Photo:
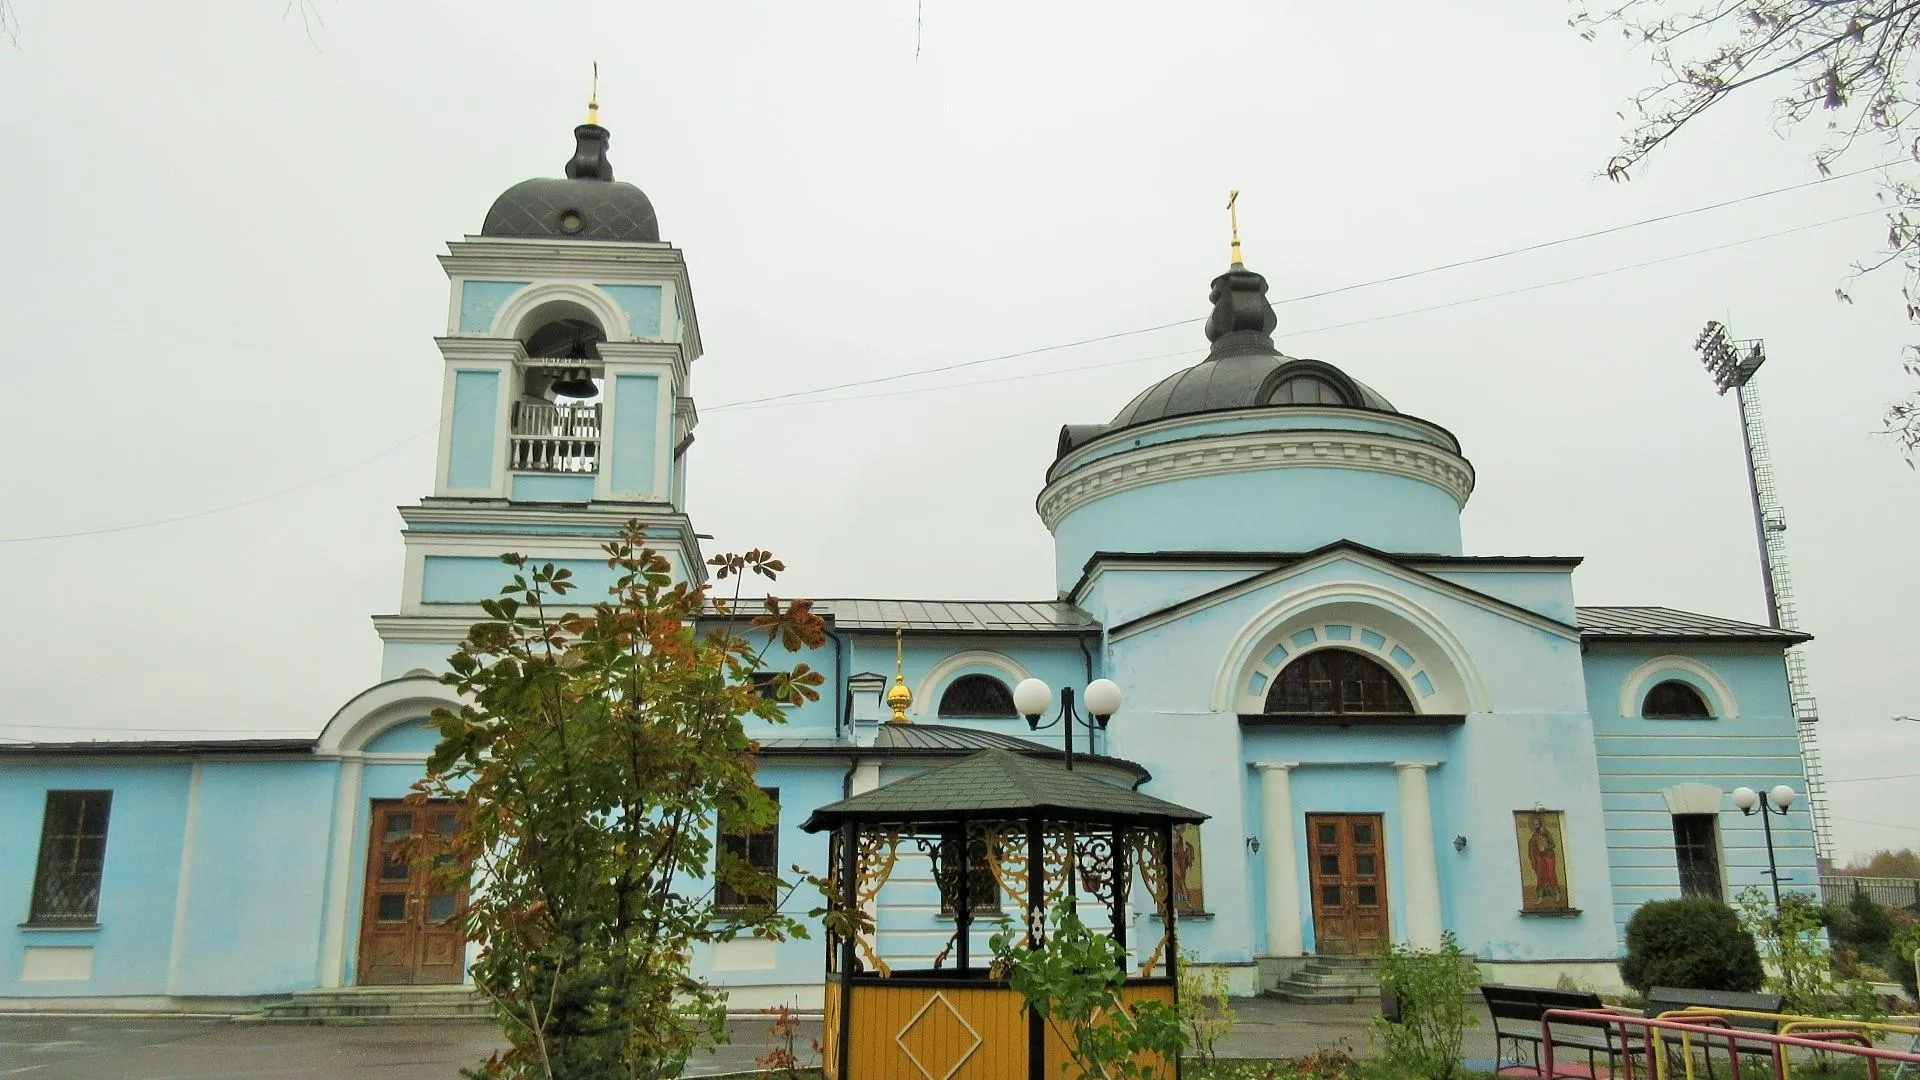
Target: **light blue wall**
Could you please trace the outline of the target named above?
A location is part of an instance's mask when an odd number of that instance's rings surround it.
[[[1576,624],[1577,618],[1571,571],[1462,570],[1449,568],[1426,571],[1432,575],[1569,625]]]
[[[253,995],[291,992],[316,986],[334,793],[340,769],[337,762],[300,759],[281,762],[206,762],[203,767],[177,991],[184,995]]]
[[[495,439],[500,372],[492,370],[462,370],[455,373],[454,397],[450,422],[447,488],[459,490],[482,490],[491,488],[497,460],[501,457]]]
[[[623,310],[627,318],[632,336],[637,339],[658,339],[661,335],[662,287],[657,285],[603,285],[597,286],[612,298]]]
[[[0,996],[110,996],[164,993],[169,966],[191,769],[189,762],[173,760],[74,762],[51,761],[0,765],[0,854],[0,978]],[[52,790],[112,790],[97,929],[40,931],[15,928],[28,919],[47,791]],[[91,979],[73,981],[22,981],[23,948],[90,946],[93,950]]]
[[[1216,918],[1182,928],[1183,942],[1209,961],[1240,962],[1266,946],[1263,864],[1244,842],[1262,829],[1258,777],[1246,765],[1262,761],[1301,762],[1290,777],[1303,921],[1311,923],[1303,816],[1315,812],[1381,812],[1385,817],[1395,934],[1404,933],[1406,915],[1395,761],[1438,761],[1428,778],[1441,897],[1440,921],[1471,951],[1495,960],[1602,959],[1616,954],[1599,788],[1578,643],[1432,589],[1405,583],[1356,560],[1340,559],[1111,643],[1111,666],[1129,701],[1110,729],[1113,753],[1148,764],[1155,778],[1144,790],[1213,815],[1202,829],[1206,894]],[[1415,607],[1432,613],[1469,653],[1489,711],[1473,711],[1458,727],[1249,728],[1243,740],[1237,715],[1210,703],[1214,682],[1240,634],[1289,596],[1331,582],[1352,582],[1401,594]],[[1564,812],[1570,876],[1581,915],[1569,919],[1520,916],[1519,857],[1512,814],[1537,804]],[[1408,641],[1422,667],[1435,671],[1449,662],[1435,644]],[[1366,622],[1345,604],[1331,609],[1356,622]],[[1469,838],[1464,853],[1450,846],[1456,834]]]
[[[1198,569],[1176,564],[1161,564],[1143,569],[1117,569],[1110,565],[1103,568],[1094,583],[1080,602],[1080,606],[1106,626],[1116,626],[1263,572],[1257,566],[1242,566],[1218,569]]]
[[[440,642],[384,642],[382,652],[381,682],[402,677],[413,670],[424,670],[439,674],[448,670],[448,658],[458,649],[458,641]]]
[[[1415,479],[1349,469],[1295,467],[1197,477],[1136,487],[1111,494],[1070,513],[1055,526],[1056,580],[1061,591],[1071,588],[1094,551],[1307,551],[1344,538],[1387,551],[1451,554],[1461,553],[1460,508],[1446,492]]]
[[[658,451],[659,378],[653,375],[618,374],[614,381],[615,418],[609,447],[603,445],[602,456],[611,462],[610,485],[612,493],[619,496],[644,496],[662,494],[655,492],[655,467]]]
[[[572,475],[518,473],[511,475],[510,498],[517,502],[551,502],[584,503],[592,501],[594,491],[594,477],[590,475]]]
[[[473,280],[464,282],[462,287],[458,330],[463,334],[485,334],[490,331],[501,306],[516,293],[527,286],[527,281],[512,281]]]
[[[799,828],[815,807],[843,798],[850,760],[828,758],[804,760],[761,758],[756,778],[763,787],[778,787],[781,805],[777,864],[782,879],[791,882],[797,878],[790,868],[796,864],[823,877],[827,874],[827,834],[807,834]],[[744,970],[714,970],[714,949],[702,948],[695,952],[694,973],[722,985],[781,984],[818,985],[824,972],[824,935],[819,925],[806,914],[822,901],[815,890],[803,885],[785,895],[782,911],[808,925],[811,936],[774,945],[774,966]]]
[[[1663,791],[1683,783],[1704,783],[1727,793],[1742,785],[1762,790],[1784,782],[1803,794],[1785,818],[1773,818],[1773,837],[1784,888],[1817,889],[1817,868],[1795,722],[1792,718],[1781,651],[1768,646],[1639,645],[1595,645],[1586,655],[1585,672],[1592,709],[1615,886],[1614,919],[1620,930],[1640,903],[1680,895],[1670,812]],[[1623,680],[1645,661],[1671,654],[1684,655],[1712,669],[1732,691],[1740,712],[1736,719],[1651,720],[1634,716],[1619,715]],[[1735,811],[1730,798],[1723,798],[1718,821],[1727,899],[1732,900],[1744,887],[1765,885],[1767,864],[1762,822]],[[1702,689],[1717,715],[1726,709],[1702,680],[1680,669],[1652,671],[1641,691],[1666,678],[1680,678]]]
[[[429,555],[423,559],[421,598],[424,603],[474,603],[500,595],[501,588],[510,582],[515,571],[496,557]],[[585,598],[589,603],[604,599],[618,572],[609,568],[603,559],[554,559],[540,562],[572,570],[572,580],[577,588],[568,594],[569,598]]]

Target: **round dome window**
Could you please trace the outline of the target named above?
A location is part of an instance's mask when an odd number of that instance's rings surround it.
[[[572,234],[580,232],[584,225],[584,221],[580,212],[574,208],[562,212],[559,219],[559,226],[562,232]]]

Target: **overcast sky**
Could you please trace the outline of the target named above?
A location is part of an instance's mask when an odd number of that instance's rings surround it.
[[[927,0],[917,37],[915,0],[843,0],[837,4],[316,0],[320,23],[283,13],[281,0],[209,5],[12,0],[20,41],[0,50],[0,404],[0,537],[25,537],[134,524],[287,494],[165,526],[0,547],[12,615],[0,630],[0,738],[311,733],[379,671],[371,614],[396,610],[401,550],[395,506],[430,492],[447,284],[434,258],[516,180],[560,174],[597,59],[617,175],[644,186],[690,265],[704,338],[689,511],[717,550],[768,545],[794,567],[786,590],[822,596],[1051,597],[1050,538],[1032,508],[1061,423],[1105,421],[1139,389],[1204,352],[1197,323],[754,409],[727,403],[952,364],[1204,316],[1207,283],[1225,263],[1224,193],[1240,188],[1247,257],[1280,299],[1331,290],[1810,181],[1806,143],[1773,138],[1762,100],[1709,119],[1626,186],[1596,178],[1647,68],[1611,43],[1582,43],[1557,0],[1148,3]],[[1282,350],[1328,360],[1459,436],[1479,476],[1464,522],[1469,553],[1582,555],[1581,603],[1654,603],[1759,621],[1764,617],[1733,402],[1715,396],[1690,347],[1707,318],[1767,341],[1766,407],[1816,689],[1838,846],[1848,851],[1920,842],[1912,794],[1920,755],[1920,727],[1888,720],[1920,709],[1913,645],[1919,479],[1877,429],[1882,406],[1915,386],[1897,367],[1906,340],[1896,278],[1868,279],[1843,306],[1832,290],[1884,235],[1871,174],[1463,268],[1278,306]]]

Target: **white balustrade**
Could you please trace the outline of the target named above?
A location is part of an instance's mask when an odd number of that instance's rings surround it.
[[[513,407],[510,436],[509,469],[519,471],[592,474],[597,471],[601,430],[600,403],[580,404],[516,402]]]

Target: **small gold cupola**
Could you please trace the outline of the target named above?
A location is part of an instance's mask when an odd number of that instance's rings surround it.
[[[907,709],[913,704],[913,694],[904,682],[903,641],[904,625],[896,625],[896,673],[894,683],[887,691],[885,701],[892,711],[889,723],[906,724],[911,723],[907,715]]]

